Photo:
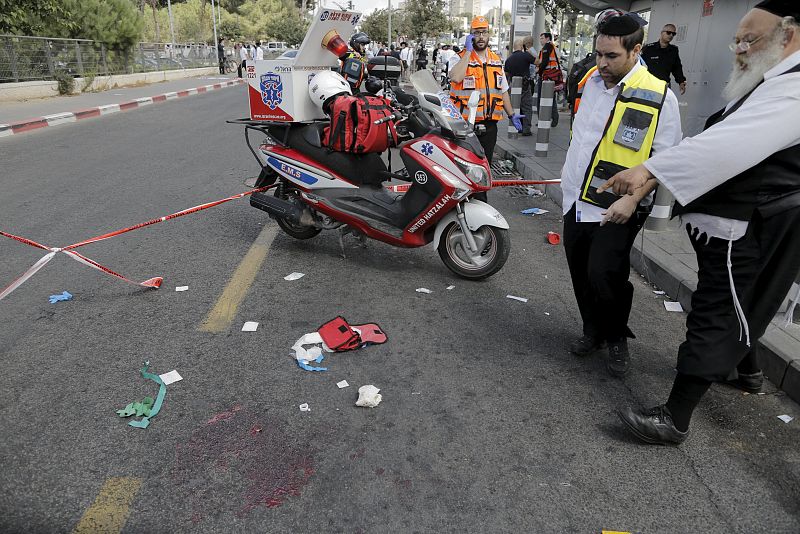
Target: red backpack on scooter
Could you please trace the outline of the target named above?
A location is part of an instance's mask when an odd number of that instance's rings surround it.
[[[355,153],[382,152],[392,146],[397,146],[397,135],[393,121],[376,125],[375,121],[393,115],[389,100],[383,97],[364,95],[348,96],[344,95],[336,98],[330,106],[331,125],[325,128],[323,142],[330,150]]]

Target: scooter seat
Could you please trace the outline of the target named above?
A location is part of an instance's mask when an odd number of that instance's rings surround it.
[[[308,124],[293,124],[289,131],[287,142],[289,146],[338,174],[348,181],[365,185],[379,185],[388,178],[387,167],[378,153],[355,154],[336,151],[332,151],[322,145],[322,140],[327,122],[317,122]]]

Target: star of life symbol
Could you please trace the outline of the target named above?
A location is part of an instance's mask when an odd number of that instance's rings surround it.
[[[626,126],[622,132],[622,136],[623,140],[629,143],[635,142],[637,136],[639,131],[638,129]]]
[[[282,101],[282,93],[283,87],[281,77],[274,73],[265,73],[260,78],[260,88],[262,100],[264,104],[274,111]]]
[[[429,155],[428,156],[432,154],[434,148],[432,144],[430,143],[424,143],[421,148],[421,152],[425,155]]]

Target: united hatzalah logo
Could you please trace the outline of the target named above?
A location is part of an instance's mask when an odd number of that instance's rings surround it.
[[[274,111],[282,101],[282,93],[283,87],[281,77],[274,73],[266,73],[261,76],[260,81],[260,87],[262,102]]]
[[[428,182],[428,177],[426,173],[422,171],[417,171],[415,174],[415,181],[420,184],[423,185]]]

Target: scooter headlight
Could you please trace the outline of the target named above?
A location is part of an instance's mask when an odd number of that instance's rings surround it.
[[[470,190],[467,185],[444,169],[437,165],[433,165],[432,169],[455,189],[455,190],[452,196],[455,200],[459,200],[468,194]]]
[[[470,180],[474,183],[485,187],[489,187],[489,176],[485,168],[481,165],[473,164],[455,156],[454,161]]]

